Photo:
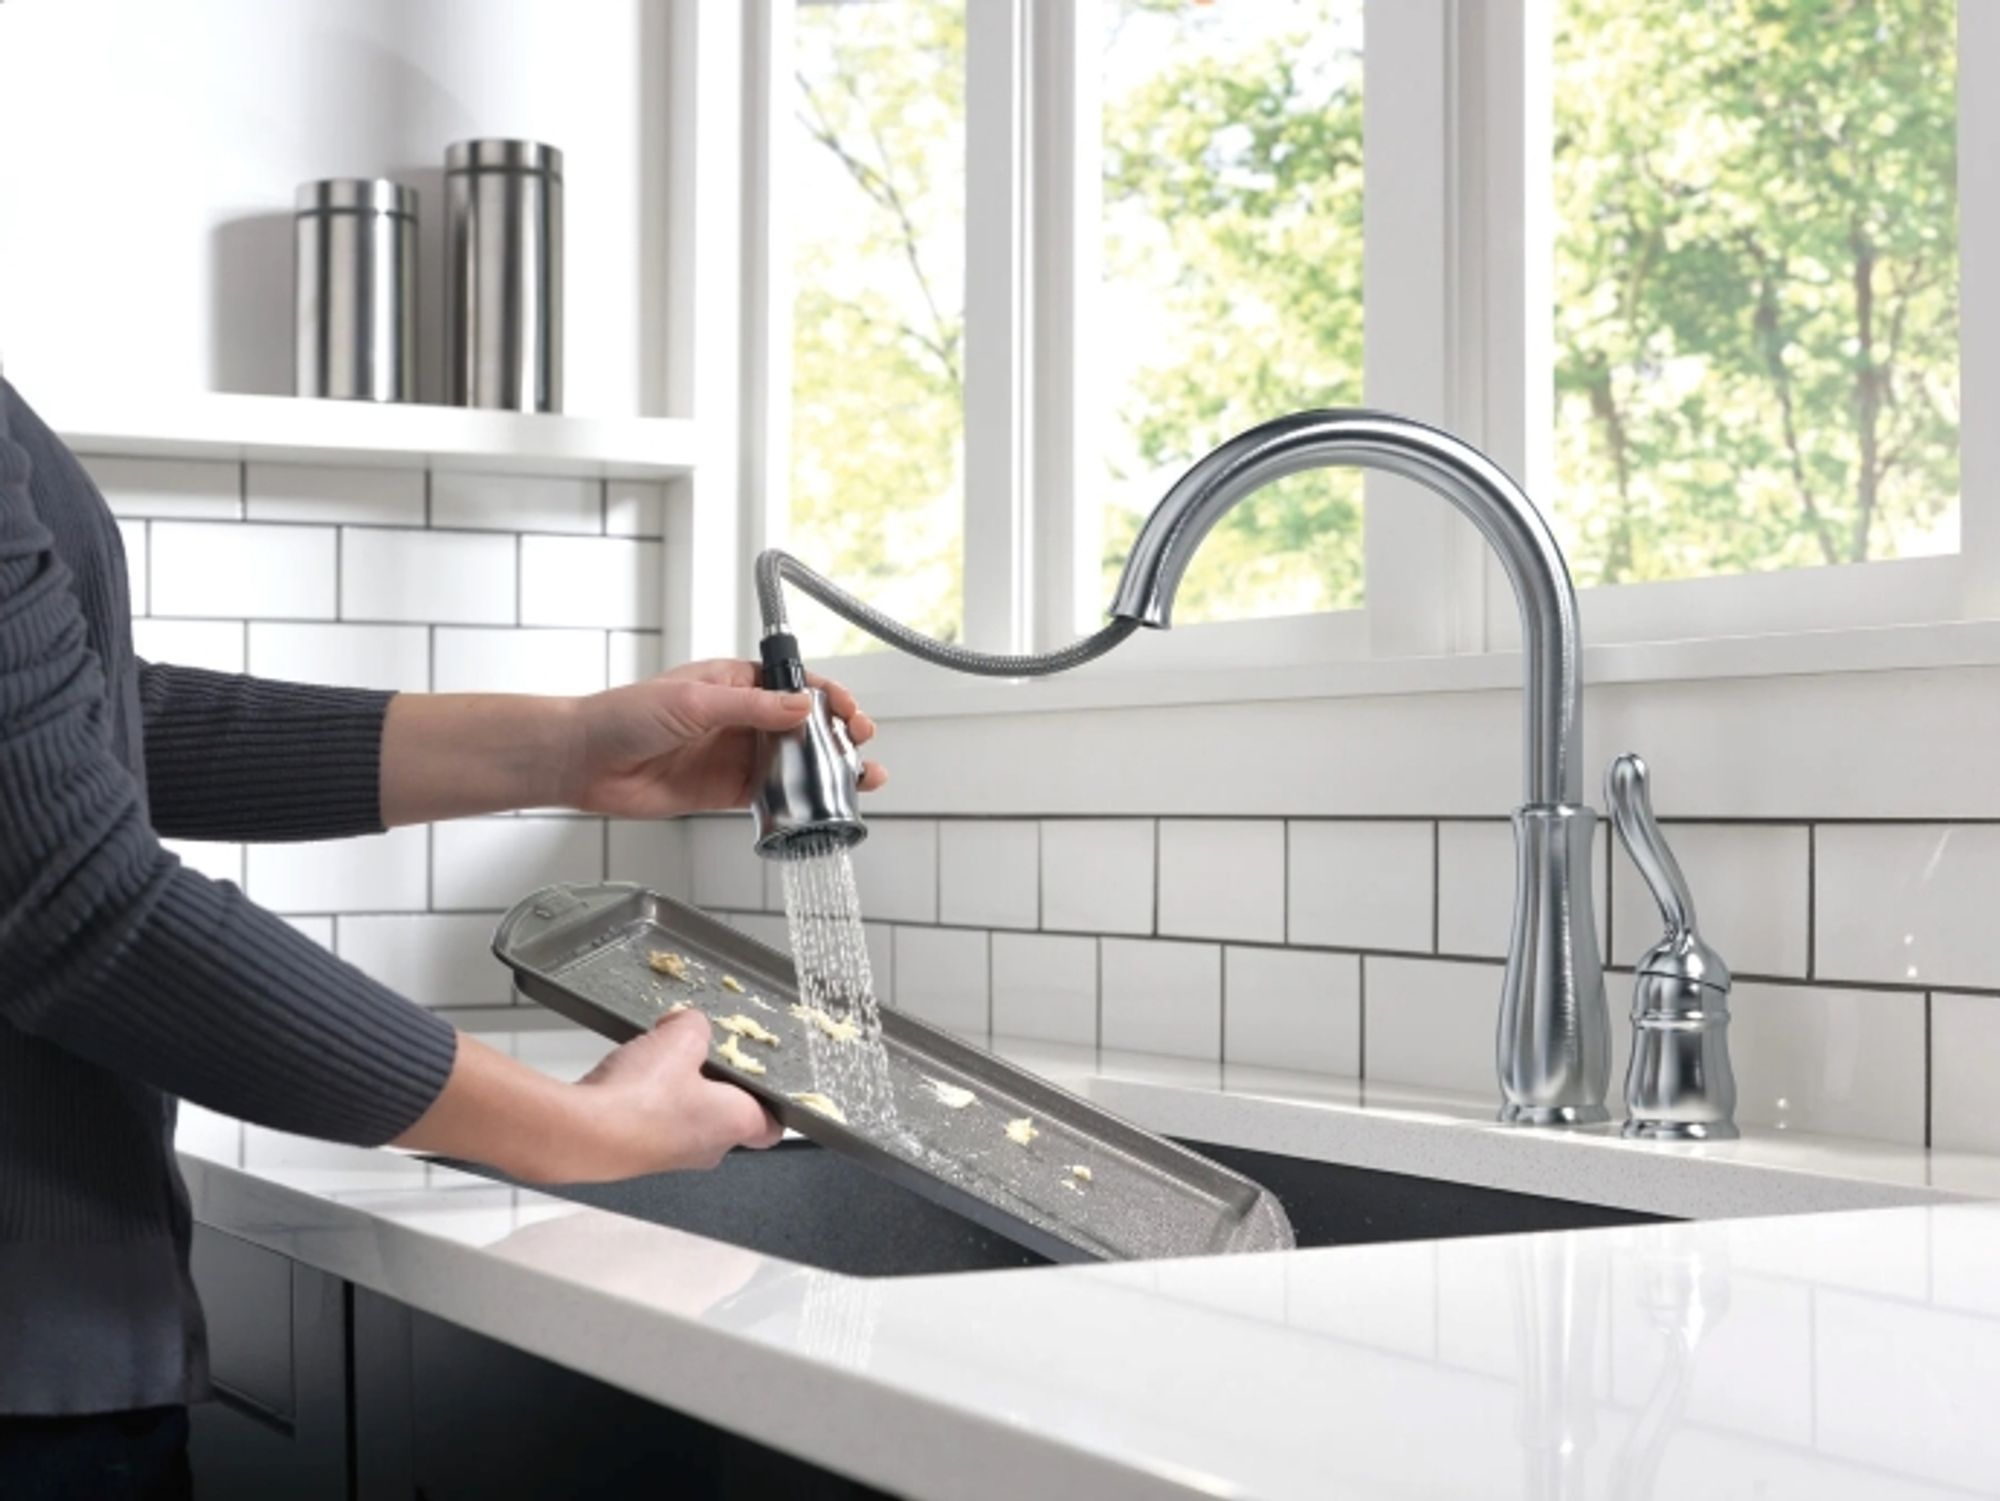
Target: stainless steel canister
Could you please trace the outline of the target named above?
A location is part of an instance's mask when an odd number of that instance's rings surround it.
[[[446,401],[451,405],[545,412],[562,409],[562,156],[556,148],[529,141],[491,139],[459,142],[448,148],[446,170],[448,213],[445,328]]]
[[[379,401],[410,401],[415,395],[417,192],[386,179],[331,179],[301,184],[295,198],[295,386],[298,395]]]

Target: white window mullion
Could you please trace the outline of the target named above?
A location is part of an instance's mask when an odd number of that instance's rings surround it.
[[[1029,0],[967,0],[966,249],[964,504],[964,640],[985,651],[1015,651],[1028,644],[1030,625],[1029,577],[1032,525],[1029,503],[1030,461],[1028,256],[1031,230],[1028,197],[1030,141],[1027,120]]]
[[[1466,394],[1458,372],[1468,313],[1458,248],[1463,231],[1459,91],[1461,8],[1454,0],[1369,0],[1364,15],[1364,214],[1365,388],[1367,405],[1463,431]],[[1484,547],[1475,530],[1442,500],[1407,480],[1371,472],[1366,478],[1366,599],[1372,655],[1425,655],[1478,650],[1484,645]]]
[[[1030,0],[1031,315],[1030,403],[1033,440],[1031,568],[1033,644],[1042,650],[1074,640],[1080,624],[1096,623],[1108,602],[1101,579],[1102,515],[1089,477],[1097,474],[1098,385],[1091,368],[1092,318],[1100,276],[1099,249],[1101,208],[1100,97],[1095,8],[1073,0]]]
[[[1965,0],[1959,5],[1958,176],[1960,235],[1960,457],[1961,547],[1964,570],[1963,614],[1976,618],[2000,617],[2000,425],[1990,417],[2000,399],[2000,94],[1988,94],[1979,64],[2000,55],[2000,7]]]
[[[785,537],[789,515],[793,284],[790,225],[779,206],[791,201],[787,186],[797,166],[790,148],[788,81],[792,70],[794,0],[755,0],[746,8],[743,129],[744,147],[744,243],[743,247],[744,361],[742,395],[741,481],[743,500],[742,548],[746,560]],[[762,630],[753,590],[744,590],[742,608],[745,640],[753,643]]]

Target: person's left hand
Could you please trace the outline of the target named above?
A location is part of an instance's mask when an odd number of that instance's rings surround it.
[[[575,703],[575,728],[562,802],[583,811],[650,819],[747,805],[752,795],[757,731],[786,731],[806,719],[810,702],[804,694],[782,694],[758,688],[759,667],[743,660],[712,660],[685,665],[643,682],[592,695]],[[832,712],[844,721],[857,748],[873,738],[876,728],[846,688],[813,674],[810,684],[826,692]],[[883,767],[866,761],[859,786],[869,792],[887,781]]]

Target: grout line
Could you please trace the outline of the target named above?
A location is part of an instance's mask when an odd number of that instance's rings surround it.
[[[1045,923],[1044,836],[1044,825],[1038,820],[1034,823],[1036,848],[1036,911],[1035,931],[1042,931]]]
[[[1284,941],[1289,944],[1291,937],[1290,927],[1291,893],[1291,846],[1292,820],[1286,818],[1282,823],[1282,853],[1280,930]]]
[[[1104,1041],[1104,938],[1100,935],[1095,939],[1096,961],[1095,1009],[1095,1036],[1093,1046],[1096,1061],[1101,1067]]]
[[[989,931],[985,936],[986,980],[986,1030],[989,1041],[994,1034],[995,1017],[994,986],[993,933]]]
[[[1220,982],[1217,1051],[1216,1056],[1219,1063],[1227,1064],[1227,1048],[1226,1044],[1229,1001],[1230,944],[1220,944],[1219,949]]]
[[[513,624],[518,627],[523,624],[522,614],[524,540],[522,534],[516,532],[513,537],[514,545],[514,617]]]
[[[1927,1151],[1933,1147],[1934,1079],[1934,992],[1927,989],[1924,993],[1924,1039],[1923,1144]]]
[[[1366,955],[1357,957],[1358,983],[1358,1035],[1357,1078],[1366,1080],[1367,1058],[1367,983],[1368,963]]]
[[[1152,888],[1150,934],[1156,937],[1160,935],[1160,914],[1161,870],[1164,820],[1157,817],[1152,820],[1154,855],[1152,874]]]
[[[1811,980],[1815,975],[1817,966],[1817,827],[1809,823],[1807,830],[1808,865],[1806,930],[1807,934],[1806,977]]]
[[[431,529],[433,517],[433,495],[434,473],[427,467],[423,472],[423,525],[426,530]]]
[[[1435,953],[1441,949],[1441,897],[1442,875],[1441,852],[1441,821],[1434,819],[1431,823],[1431,848],[1433,867],[1431,886],[1432,901],[1431,906],[1431,950]]]
[[[608,528],[609,490],[609,480],[600,480],[598,484],[599,494],[598,498],[599,512],[599,535],[611,535]]]

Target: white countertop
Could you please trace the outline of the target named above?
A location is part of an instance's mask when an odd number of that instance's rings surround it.
[[[1328,1249],[1264,1256],[884,1279],[853,1279],[432,1166],[393,1153],[332,1148],[254,1132],[241,1168],[182,1149],[197,1218],[459,1324],[888,1489],[918,1497],[1929,1497],[2000,1494],[2000,1203],[2000,1162],[1756,1132],[1737,1144],[1670,1146],[1494,1127],[1480,1104],[1286,1075],[1042,1051],[1024,1059],[1151,1127],[1252,1147],[1679,1215],[1803,1210],[1782,1217]],[[579,1033],[525,1031],[492,1039],[556,1074],[581,1073],[605,1045]]]

